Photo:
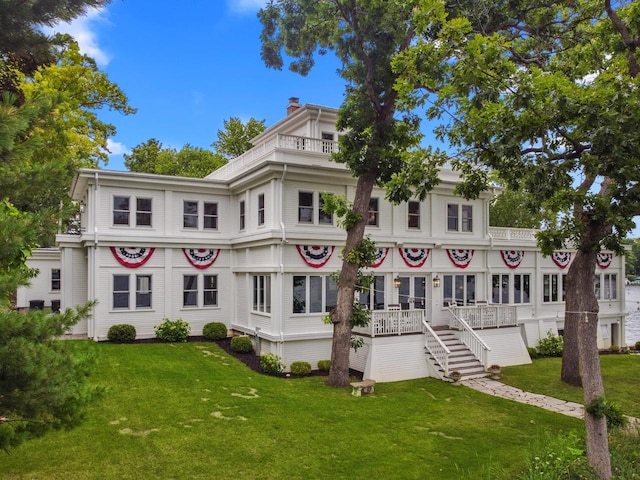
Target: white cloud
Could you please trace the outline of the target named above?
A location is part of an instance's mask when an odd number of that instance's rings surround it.
[[[129,153],[129,149],[123,144],[119,142],[114,141],[108,138],[107,143],[107,147],[109,151],[109,155],[111,156],[116,155],[121,155],[127,153]]]
[[[251,13],[256,12],[260,9],[266,6],[268,2],[267,0],[227,0],[227,4],[229,8],[232,12],[239,13]]]
[[[111,57],[98,45],[97,36],[94,30],[96,23],[103,23],[107,22],[105,8],[98,8],[96,9],[90,9],[85,16],[76,18],[71,23],[61,22],[53,27],[47,27],[43,29],[47,34],[60,33],[66,33],[71,35],[78,42],[81,52],[93,58],[101,68],[109,64]]]

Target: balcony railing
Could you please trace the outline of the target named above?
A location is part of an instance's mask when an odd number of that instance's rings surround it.
[[[424,310],[373,310],[371,313],[371,321],[367,327],[356,327],[353,329],[354,333],[360,333],[373,337],[385,335],[399,335],[413,333],[422,333],[425,314]]]
[[[449,306],[451,314],[450,321],[450,328],[456,328],[455,324],[456,318],[461,318],[473,329],[508,327],[517,325],[517,314],[516,307],[512,305],[477,305],[473,306]]]
[[[513,240],[536,241],[536,236],[537,230],[533,229],[512,228],[496,227],[489,227],[489,234],[493,239],[498,240]]]

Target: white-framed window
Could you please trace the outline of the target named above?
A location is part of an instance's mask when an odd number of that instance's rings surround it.
[[[498,304],[511,304],[530,303],[530,274],[494,274],[492,277],[492,293],[491,302]]]
[[[324,197],[322,196],[326,194],[320,192],[318,195],[318,224],[333,225],[333,215],[329,213],[324,212],[323,209],[325,202]],[[331,193],[327,195],[332,195]]]
[[[407,204],[407,213],[408,217],[407,222],[407,229],[420,229],[420,202],[416,201],[409,201]]]
[[[261,226],[265,224],[265,195],[263,194],[259,194],[258,197],[258,204],[257,215],[258,225]]]
[[[113,197],[113,226],[152,227],[152,198],[141,197],[119,196],[117,195]],[[131,205],[135,203],[135,215],[132,217],[131,212]],[[135,219],[135,225],[132,225],[131,218]]]
[[[596,297],[597,299],[610,300],[615,300],[618,298],[617,293],[617,274],[604,273],[600,275],[596,274],[594,278],[594,286]]]
[[[458,232],[473,232],[473,209],[472,205],[448,203],[447,206],[447,231]]]
[[[199,218],[198,209],[198,201],[189,200],[185,200],[183,203],[183,228],[194,229],[198,229],[198,216]]]
[[[61,270],[58,268],[52,268],[51,271],[51,291],[60,291],[61,289]]]
[[[130,274],[117,274],[113,276],[113,297],[113,309],[122,310],[129,310],[131,305],[135,305],[135,309],[146,309],[152,307],[152,276],[148,274],[128,275]],[[130,287],[131,283],[131,277],[134,277],[135,285],[135,291],[132,292]],[[133,294],[135,298],[131,298]]]
[[[239,201],[239,229],[241,230],[245,230],[246,226],[246,204],[244,200]]]
[[[206,229],[218,230],[218,203],[214,202],[203,202],[203,228]]]
[[[447,274],[443,276],[442,286],[443,284],[443,305],[446,306],[454,302],[458,305],[474,305],[476,301],[476,278],[475,274],[455,274],[457,275]]]
[[[323,192],[298,191],[298,222],[308,224],[333,224],[333,219],[332,214],[326,213],[323,210],[324,203]]]
[[[258,312],[269,313],[271,312],[271,279],[270,275],[253,275],[253,310]]]
[[[542,299],[543,303],[548,303],[561,302],[565,300],[566,280],[566,275],[556,274],[543,274],[543,292]]]
[[[183,307],[205,307],[218,305],[218,282],[217,275],[190,275],[183,275]],[[202,283],[202,289],[199,288],[200,283]],[[200,298],[202,299],[200,303]]]
[[[218,202],[202,202],[202,209],[200,207],[200,201],[192,200],[183,200],[183,228],[188,229],[218,230]],[[200,219],[200,213],[202,211],[202,222]]]
[[[293,278],[293,300],[292,311],[294,314],[315,313],[329,312],[336,306],[337,300],[337,284],[330,275],[295,275]]]
[[[368,213],[368,220],[367,225],[374,226],[379,226],[379,198],[375,197],[370,198]]]

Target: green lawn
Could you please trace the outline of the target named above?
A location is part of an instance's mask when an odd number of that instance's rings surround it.
[[[560,381],[561,358],[543,358],[534,361],[532,365],[513,366],[502,369],[501,381],[524,390],[547,395],[579,403],[584,403],[582,388],[568,386]],[[619,405],[624,413],[631,416],[640,417],[640,403],[637,399],[640,391],[640,355],[601,355],[600,359],[606,396],[608,400]]]
[[[79,341],[76,348],[97,350],[101,362],[93,380],[107,388],[104,397],[91,407],[83,424],[73,430],[54,432],[25,444],[8,454],[0,453],[0,479],[348,479],[373,478],[404,479],[489,479],[510,478],[527,462],[531,446],[547,432],[583,431],[581,421],[431,379],[379,384],[372,396],[352,397],[349,390],[326,387],[322,378],[282,379],[256,374],[211,343],[113,345]]]

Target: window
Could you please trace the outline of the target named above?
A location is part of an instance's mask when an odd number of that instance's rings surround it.
[[[259,312],[270,313],[271,291],[270,285],[271,281],[271,277],[268,275],[255,275],[253,278],[253,310]]]
[[[218,299],[217,275],[203,275],[204,282],[203,293],[203,306],[218,306],[217,297]]]
[[[203,229],[218,229],[218,204],[214,203],[204,202],[203,213]]]
[[[203,283],[202,296],[199,295],[199,280],[198,275],[184,275],[183,280],[183,306],[186,307],[211,306],[217,306],[218,291],[217,286],[217,275],[202,275]],[[199,304],[199,298],[202,297],[202,304]]]
[[[129,225],[130,203],[130,197],[114,196],[113,201],[113,225]]]
[[[513,303],[519,304],[520,303],[530,303],[530,274],[513,274],[513,292],[514,296]]]
[[[184,275],[183,280],[183,307],[196,307],[198,304],[197,300],[198,294],[198,281],[197,275]]]
[[[410,229],[420,229],[420,202],[416,201],[409,201],[407,205],[408,211],[408,220],[407,227]]]
[[[313,223],[313,192],[298,192],[298,219],[299,223]]]
[[[473,232],[473,207],[470,205],[447,204],[447,230],[452,231]]]
[[[319,224],[329,224],[329,225],[333,224],[333,219],[332,214],[324,212],[323,209],[325,202],[323,195],[333,195],[326,193],[319,193],[318,212],[318,220]]]
[[[602,284],[603,288],[602,290],[603,294],[602,299],[609,300],[617,300],[617,274],[602,274]],[[597,298],[601,298],[598,294],[599,287],[596,291]],[[600,276],[595,276],[599,284]]]
[[[129,275],[113,275],[113,309],[129,309],[129,298],[130,294],[129,289]]]
[[[491,299],[492,303],[506,304],[513,303],[517,304],[522,303],[530,303],[530,274],[496,274],[492,276],[492,295]]]
[[[258,224],[259,226],[264,225],[265,221],[265,199],[264,194],[259,194],[258,197]]]
[[[560,275],[556,274],[543,274],[543,303],[558,302],[560,298],[560,293],[561,289],[560,282]],[[563,296],[564,298],[564,291]]]
[[[399,298],[399,302],[403,310],[408,309],[425,309],[425,292],[426,278],[421,276],[416,277],[400,277]]]
[[[151,226],[152,208],[152,198],[136,198],[136,226]]]
[[[51,290],[54,291],[59,291],[61,288],[61,270],[57,268],[53,268],[52,270],[51,268]]]
[[[468,275],[443,275],[443,297],[444,305],[446,306],[451,302],[455,302],[459,305],[471,305],[475,304],[476,297],[475,294],[475,275],[470,274]]]
[[[337,298],[337,283],[329,276],[293,276],[293,313],[316,313],[329,312],[336,306]]]
[[[510,277],[507,273],[502,275],[492,275],[492,303],[505,304],[510,303],[509,299],[510,281]]]
[[[322,152],[325,153],[332,153],[334,149],[334,144],[333,142],[334,138],[334,134],[329,132],[322,132],[321,137],[323,141],[322,142]]]
[[[246,227],[245,219],[246,219],[245,201],[241,200],[239,203],[239,226],[240,230],[244,230]]]
[[[379,198],[371,198],[369,203],[368,218],[368,225],[379,226]]]
[[[151,308],[151,275],[136,275],[136,308]]]
[[[198,201],[183,201],[183,228],[198,229]]]

